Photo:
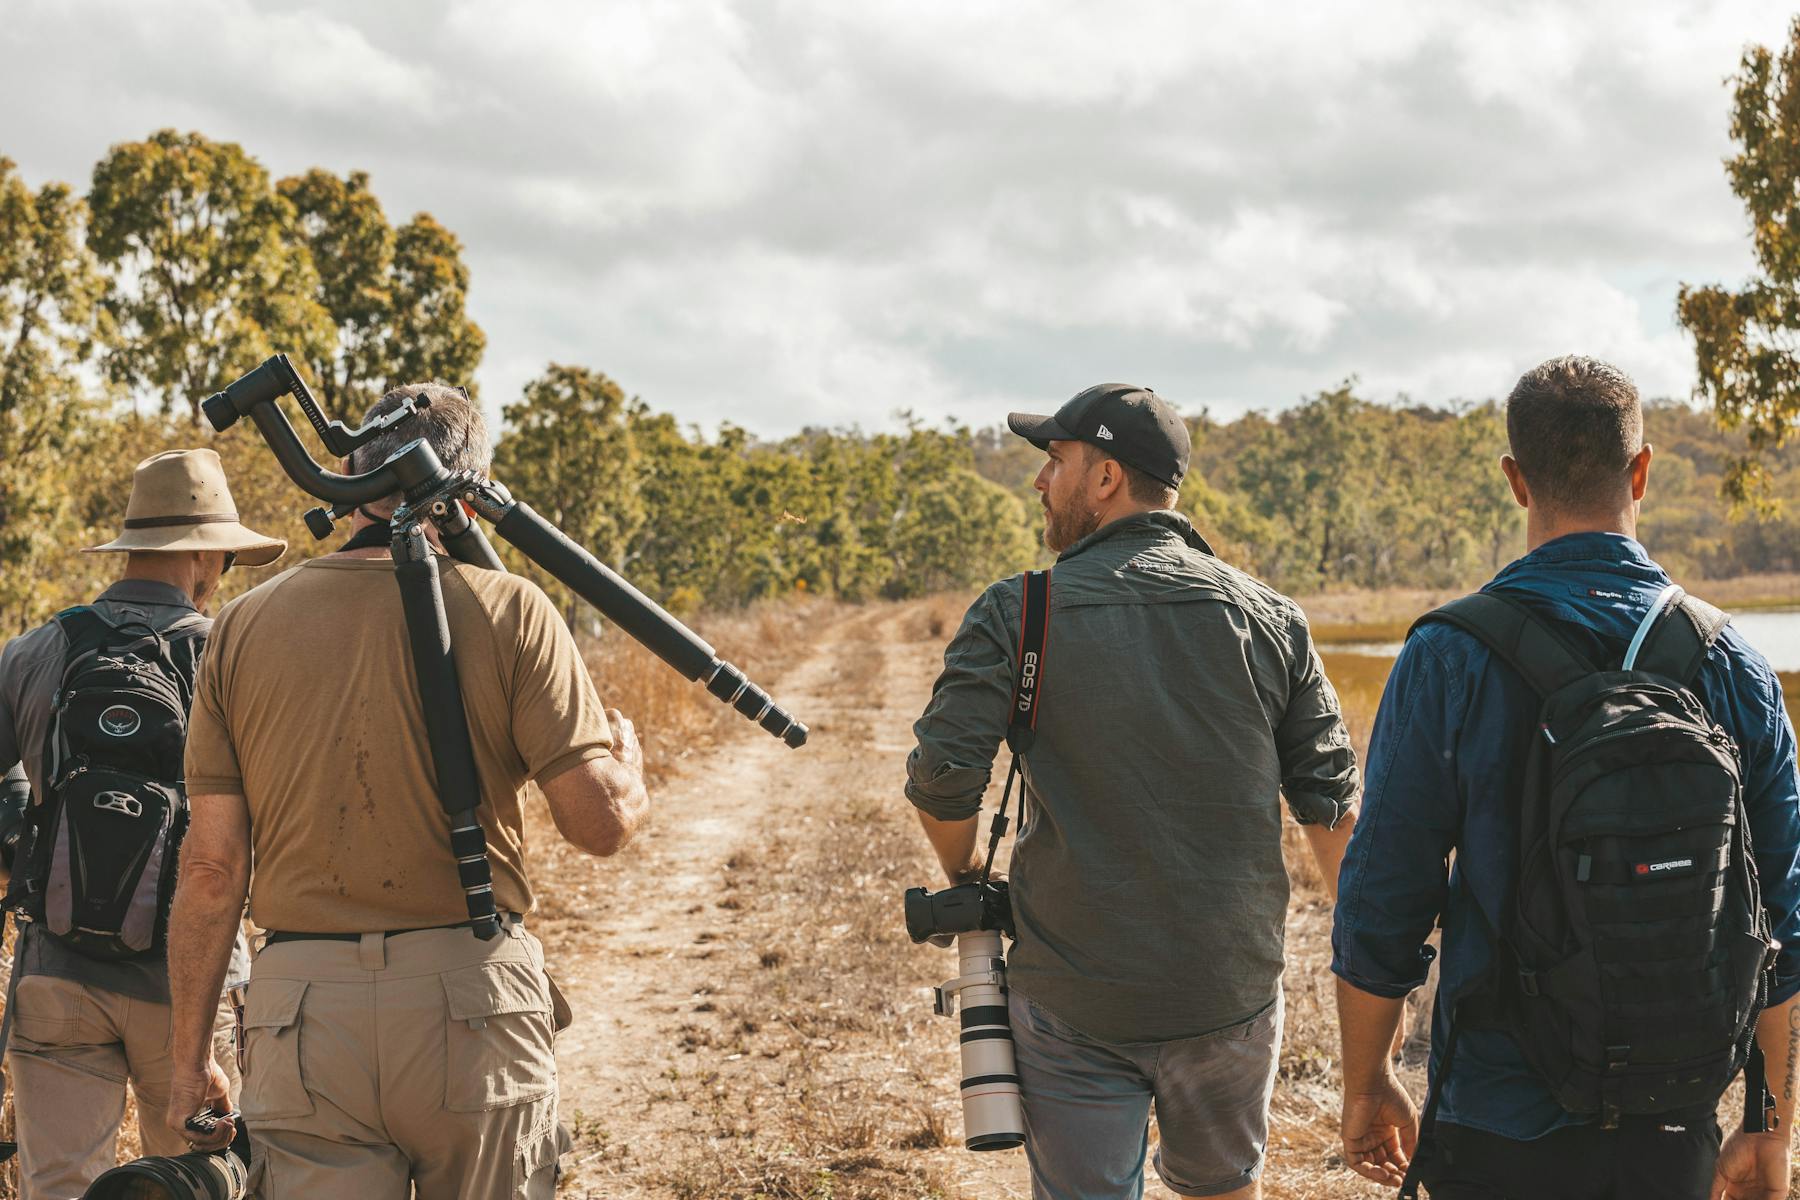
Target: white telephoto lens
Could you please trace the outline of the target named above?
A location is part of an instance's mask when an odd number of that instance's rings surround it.
[[[1024,1143],[1023,1110],[1012,1035],[1008,1018],[1002,938],[996,930],[959,934],[961,1033],[962,1093],[966,1148],[978,1151],[1014,1148]]]

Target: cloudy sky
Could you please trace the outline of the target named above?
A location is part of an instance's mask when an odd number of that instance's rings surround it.
[[[602,368],[653,405],[709,427],[726,418],[773,436],[813,423],[885,426],[899,409],[987,424],[1009,407],[1045,408],[1099,379],[1145,382],[1188,409],[1272,409],[1354,374],[1370,396],[1440,402],[1502,394],[1522,367],[1572,349],[1618,360],[1649,394],[1688,394],[1692,351],[1672,316],[1680,282],[1738,281],[1751,269],[1743,214],[1724,182],[1729,76],[1746,43],[1781,41],[1790,14],[1765,2],[1414,3],[1296,4],[878,0],[742,3],[432,0],[4,0],[0,10],[0,148],[31,181],[85,181],[106,146],[168,125],[241,142],[273,172],[365,169],[394,220],[426,208],[462,236],[473,275],[472,310],[490,337],[481,382],[495,405],[552,359]]]

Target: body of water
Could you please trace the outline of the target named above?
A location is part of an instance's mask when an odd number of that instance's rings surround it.
[[[1389,667],[1401,648],[1401,643],[1367,643],[1321,644],[1320,649],[1328,673],[1344,700],[1346,713],[1354,726],[1371,718]],[[1791,715],[1800,696],[1800,608],[1750,611],[1733,615],[1732,624],[1747,641],[1764,655],[1782,677],[1784,693]]]

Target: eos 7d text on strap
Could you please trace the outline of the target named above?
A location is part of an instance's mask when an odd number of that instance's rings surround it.
[[[1034,743],[1039,698],[1048,634],[1050,571],[1036,571],[1025,573],[1018,670],[1015,676],[1011,710],[1006,737],[1007,744],[1013,755],[1003,792],[1001,805],[992,822],[987,858],[980,877],[984,885],[989,878],[998,847],[1009,826],[1007,811],[1013,788],[1022,771],[1021,757]]]

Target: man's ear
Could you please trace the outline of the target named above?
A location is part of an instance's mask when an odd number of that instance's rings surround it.
[[[1520,506],[1528,509],[1530,505],[1529,489],[1522,471],[1516,459],[1509,454],[1503,454],[1500,461],[1500,467],[1508,482],[1516,501]]]
[[[1120,463],[1116,460],[1097,455],[1098,473],[1092,477],[1093,499],[1101,505],[1108,503],[1118,493],[1125,483],[1125,473]]]
[[[1630,463],[1631,497],[1634,502],[1641,501],[1646,493],[1650,465],[1653,455],[1652,446],[1647,442],[1633,458]]]

